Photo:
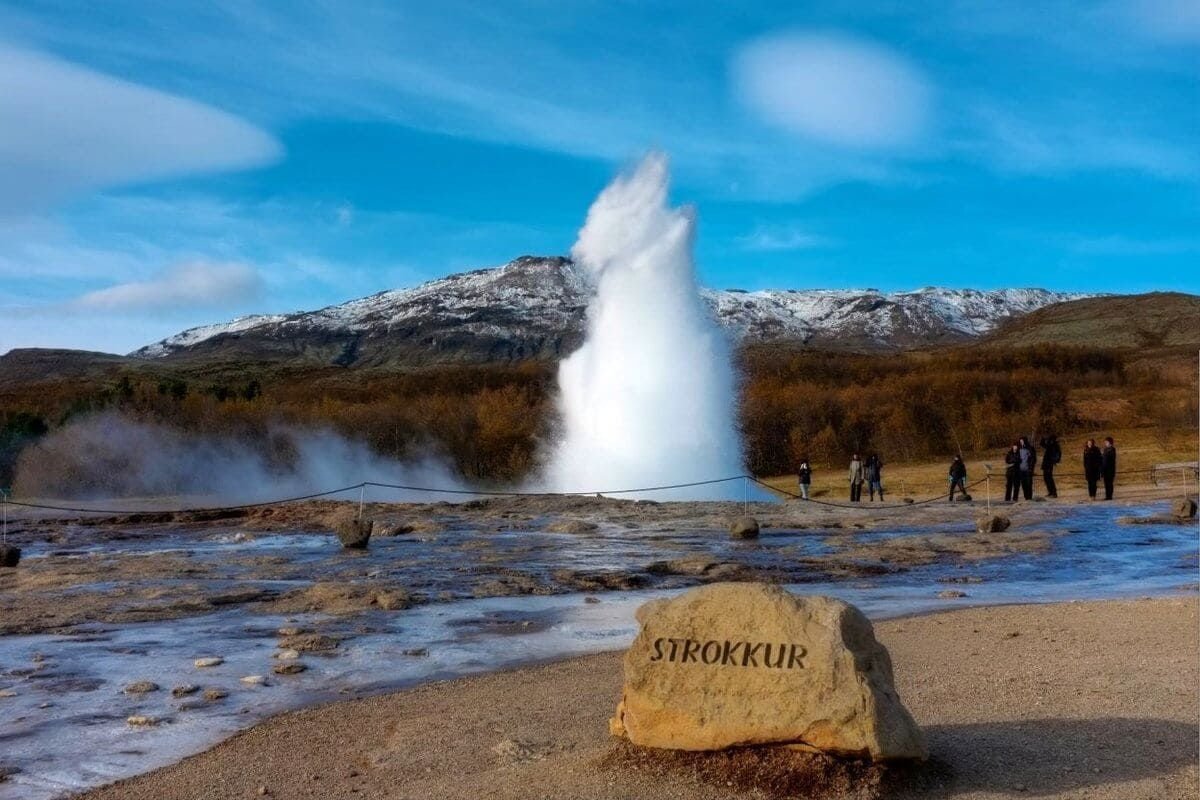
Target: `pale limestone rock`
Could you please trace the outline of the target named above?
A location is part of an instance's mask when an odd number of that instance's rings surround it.
[[[886,759],[926,758],[927,752],[923,734],[895,693],[890,655],[876,640],[869,620],[853,606],[827,597],[798,597],[771,585],[747,583],[720,583],[694,589],[674,598],[646,602],[636,613],[642,629],[624,659],[624,692],[609,729],[641,746],[688,750],[715,750],[733,746],[778,744],[814,748],[834,754]]]

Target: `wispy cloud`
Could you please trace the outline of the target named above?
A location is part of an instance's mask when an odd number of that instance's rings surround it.
[[[809,232],[798,226],[787,225],[783,226],[770,226],[760,225],[748,234],[739,238],[737,242],[741,249],[751,252],[778,252],[803,250],[830,246],[832,243],[828,238]]]
[[[763,120],[798,135],[824,143],[855,148],[888,148],[909,146],[920,142],[929,127],[931,88],[920,70],[897,52],[870,42],[840,34],[795,32],[768,36],[745,45],[736,55],[732,67],[735,90],[741,103]]]
[[[279,157],[282,148],[270,134],[230,114],[207,105],[106,75],[43,53],[0,43],[0,176],[0,215],[37,212],[51,203],[97,188],[206,172],[246,168],[267,163]]]
[[[217,307],[243,304],[257,300],[262,290],[262,279],[254,268],[246,264],[194,262],[178,265],[149,280],[129,282],[86,293],[67,305],[73,307],[95,311],[128,312],[132,311],[169,312],[182,308]]]

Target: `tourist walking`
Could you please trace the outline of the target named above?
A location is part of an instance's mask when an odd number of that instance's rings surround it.
[[[1117,466],[1117,452],[1113,437],[1106,437],[1104,446],[1101,451],[1102,460],[1101,473],[1103,479],[1105,492],[1105,500],[1112,500]]]
[[[957,488],[965,500],[967,496],[965,484],[967,475],[966,467],[961,454],[957,454],[954,458],[949,468],[948,474],[950,486],[949,493],[949,501],[953,502],[956,488]]]
[[[1013,443],[1005,456],[1006,467],[1005,472],[1006,484],[1005,501],[1018,501],[1020,494],[1020,464],[1019,443]]]
[[[850,494],[850,498],[851,502],[859,502],[861,498],[861,492],[864,475],[864,465],[860,458],[859,454],[855,453],[852,458],[849,468]]]
[[[1042,448],[1042,466],[1043,478],[1048,498],[1057,498],[1057,490],[1054,475],[1054,469],[1061,460],[1062,450],[1055,435],[1051,435],[1042,439],[1040,443]]]
[[[884,493],[882,483],[882,462],[878,454],[872,454],[865,463],[864,470],[864,479],[868,487],[870,501],[874,501],[877,491],[880,502],[884,502]]]
[[[1025,500],[1032,500],[1032,495],[1034,471],[1037,461],[1037,451],[1029,441],[1027,437],[1021,436],[1018,441],[1020,460],[1020,479],[1022,492]]]
[[[1083,466],[1089,499],[1096,500],[1097,486],[1103,470],[1103,456],[1101,450],[1097,447],[1094,439],[1088,439],[1083,452]],[[1115,453],[1114,455],[1114,475],[1115,473]]]
[[[808,500],[811,482],[812,471],[810,463],[806,455],[801,460],[798,470],[798,478],[801,495],[803,500]]]

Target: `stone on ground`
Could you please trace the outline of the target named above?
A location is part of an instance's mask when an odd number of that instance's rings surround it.
[[[641,746],[683,750],[715,750],[744,745],[792,745],[833,754],[883,760],[927,757],[924,735],[896,695],[889,652],[875,640],[871,624],[857,608],[832,598],[795,596],[775,586],[750,583],[719,583],[691,590],[677,597],[647,602],[636,613],[642,629],[624,659],[625,680],[622,697],[610,726],[611,732]]]
[[[732,537],[736,539],[754,539],[758,537],[760,529],[759,525],[756,519],[750,516],[743,516],[733,519],[730,523],[729,529]]]
[[[11,568],[17,567],[19,563],[21,555],[21,549],[11,545],[0,545],[0,567]]]
[[[1197,515],[1197,502],[1190,498],[1181,498],[1174,503],[1172,507],[1172,515],[1181,519],[1194,519]]]
[[[1011,520],[1007,517],[999,515],[993,515],[980,518],[977,522],[977,530],[981,533],[997,533],[1005,531],[1011,526]]]
[[[351,549],[365,549],[368,545],[373,529],[373,521],[349,518],[340,520],[335,525],[335,531],[344,548]]]

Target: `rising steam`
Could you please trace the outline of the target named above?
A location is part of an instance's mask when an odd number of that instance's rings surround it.
[[[561,364],[558,376],[563,433],[546,472],[551,489],[558,491],[590,491],[683,483],[742,474],[742,457],[735,425],[734,381],[728,343],[710,317],[699,296],[692,255],[694,217],[690,209],[673,209],[667,205],[668,171],[665,157],[651,154],[633,172],[616,179],[594,202],[571,254],[588,271],[597,288],[589,307],[585,344]],[[742,491],[739,483],[733,482],[665,493],[674,499],[728,497]]]

